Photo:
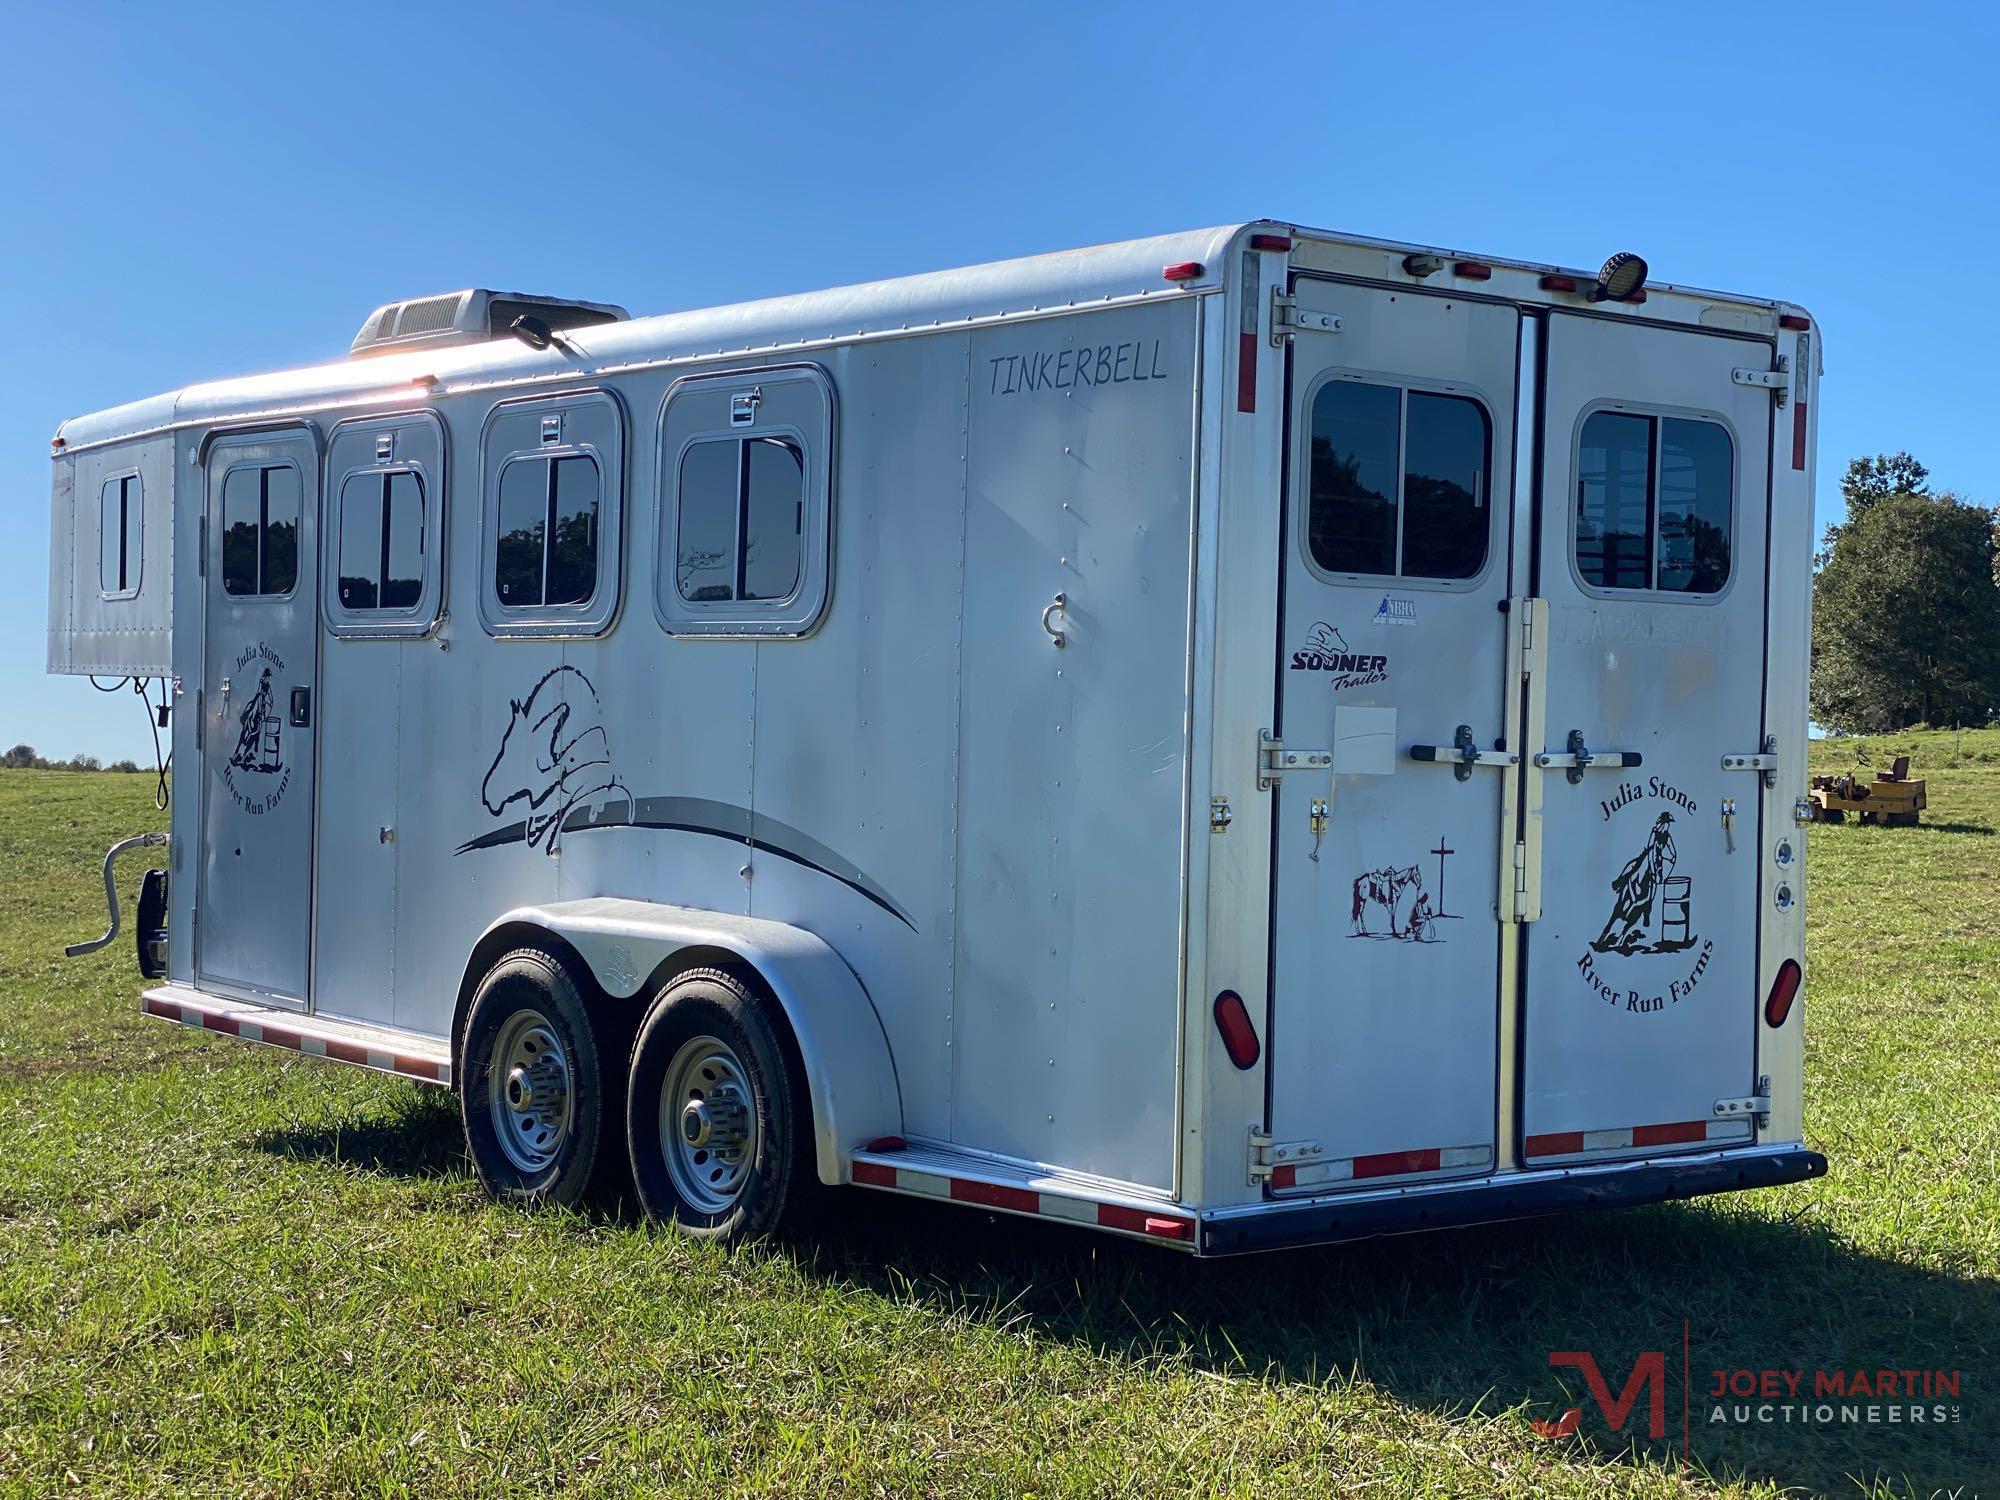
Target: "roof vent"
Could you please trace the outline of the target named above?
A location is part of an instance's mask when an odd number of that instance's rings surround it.
[[[453,293],[408,299],[378,307],[363,323],[350,348],[350,358],[482,342],[506,335],[515,318],[529,313],[556,331],[625,320],[630,316],[622,306],[477,288]]]

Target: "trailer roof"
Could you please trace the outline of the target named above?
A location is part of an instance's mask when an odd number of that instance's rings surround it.
[[[1265,219],[710,308],[666,313],[566,331],[561,345],[538,351],[510,338],[357,359],[345,357],[286,371],[201,383],[68,420],[57,433],[58,452],[180,427],[285,417],[334,407],[404,404],[459,390],[609,375],[638,366],[798,348],[1146,299],[1176,298],[1216,291],[1224,284],[1231,242],[1248,231],[1282,233],[1363,262],[1421,252],[1453,259],[1469,253],[1298,227]],[[1685,291],[1709,301],[1768,311],[1781,305],[1766,300],[1724,296],[1648,283],[1651,293]],[[1482,256],[1484,263],[1522,273],[1550,273],[1563,268]],[[1202,269],[1192,280],[1166,280],[1162,270],[1193,263]]]

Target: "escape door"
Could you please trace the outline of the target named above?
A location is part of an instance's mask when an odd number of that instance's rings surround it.
[[[318,447],[309,430],[221,437],[210,444],[205,460],[204,643],[202,749],[203,833],[198,912],[197,969],[203,985],[301,1005],[306,1001],[310,947],[317,628],[315,521],[318,511]]]
[[[1300,280],[1295,303],[1338,322],[1294,334],[1291,364],[1281,622],[1275,849],[1270,1127],[1276,1140],[1308,1147],[1270,1178],[1272,1192],[1312,1192],[1490,1171],[1495,1158],[1500,929],[1497,912],[1503,808],[1510,808],[1505,729],[1511,480],[1519,317],[1511,307],[1444,296]],[[1462,725],[1477,760],[1414,759],[1412,745],[1456,748]],[[1331,750],[1333,768],[1290,769],[1289,752]]]
[[[1755,1092],[1756,953],[1764,791],[1758,772],[1724,768],[1724,758],[1759,754],[1763,724],[1770,392],[1737,379],[1771,368],[1768,342],[1557,313],[1548,321],[1535,591],[1547,602],[1546,638],[1536,654],[1544,683],[1528,700],[1536,751],[1525,768],[1526,862],[1540,879],[1540,915],[1527,924],[1523,996],[1522,1153],[1526,1166],[1666,1150],[1697,1150],[1749,1136],[1748,1118],[1717,1119],[1715,1103]]]

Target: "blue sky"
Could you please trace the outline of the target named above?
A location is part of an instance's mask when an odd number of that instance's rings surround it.
[[[338,358],[369,308],[396,297],[482,284],[622,302],[638,313],[697,306],[1258,216],[1586,266],[1619,247],[1641,251],[1661,279],[1798,299],[1822,322],[1827,366],[1819,450],[1822,521],[1838,515],[1838,474],[1851,454],[1910,448],[1943,484],[1988,501],[2000,496],[1991,403],[1978,362],[1994,349],[2000,176],[1995,167],[2000,19],[1981,5],[1691,5],[1522,11],[1506,6],[792,6],[325,6],[15,6],[0,104],[0,305],[23,331],[0,359],[0,747],[25,739],[47,754],[151,757],[137,706],[44,674],[49,437],[63,418],[201,379]]]

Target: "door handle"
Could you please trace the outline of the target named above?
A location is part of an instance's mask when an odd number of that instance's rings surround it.
[[[311,727],[311,688],[304,686],[296,686],[291,690],[289,722],[291,726],[301,728]]]
[[[1643,764],[1642,753],[1634,751],[1609,751],[1591,752],[1586,747],[1582,731],[1573,729],[1569,732],[1567,752],[1542,752],[1535,756],[1535,764],[1541,768],[1565,768],[1567,780],[1573,784],[1581,783],[1584,769],[1615,769],[1637,767]]]
[[[1416,762],[1453,764],[1455,778],[1461,781],[1469,780],[1473,766],[1510,767],[1518,763],[1519,755],[1500,749],[1485,751],[1479,750],[1470,725],[1457,726],[1453,745],[1448,746],[1414,744],[1409,747],[1409,758]]]

